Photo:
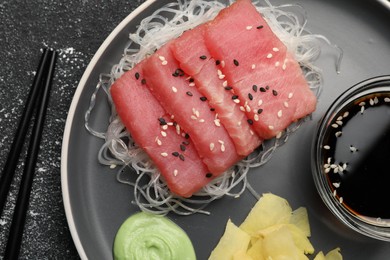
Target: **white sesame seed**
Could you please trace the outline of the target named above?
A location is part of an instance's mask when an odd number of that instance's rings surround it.
[[[244,112],[245,112],[245,110],[244,106],[240,106],[240,110]]]
[[[331,149],[330,148],[330,146],[329,145],[325,145],[323,148],[327,150]]]
[[[206,121],[204,119],[200,119],[199,121],[200,123],[204,123]]]
[[[176,176],[178,175],[178,170],[176,168],[173,172],[173,175]]]
[[[278,132],[276,136],[277,139],[280,139],[282,135],[282,132]]]
[[[250,134],[253,135],[254,135],[254,133],[251,129],[250,131]]]
[[[341,120],[337,120],[336,123],[341,126],[343,125],[343,122]]]
[[[353,153],[358,151],[358,149],[352,145],[350,147],[350,151],[353,152]]]
[[[261,106],[263,103],[264,102],[260,99],[258,102],[258,106]]]
[[[327,162],[328,163],[330,164],[331,160],[331,157],[328,157]]]
[[[164,152],[160,154],[162,155],[160,156],[167,157],[168,155],[168,153]]]
[[[286,65],[287,64],[283,63],[282,68],[284,70],[286,70]]]
[[[365,107],[363,106],[361,106],[360,113],[363,114],[365,109]]]
[[[246,30],[250,30],[254,27],[252,26],[248,26],[247,25]]]
[[[225,147],[223,143],[221,146],[221,151],[224,152],[225,151]]]
[[[384,97],[384,102],[389,103],[390,102],[390,98],[386,97],[385,99]]]
[[[288,98],[291,99],[293,97],[293,93],[291,92],[288,94]]]
[[[222,140],[218,140],[218,141],[220,144],[224,144],[224,141]]]
[[[324,168],[330,168],[330,164],[324,164]]]
[[[254,114],[254,120],[257,121],[259,120],[259,118],[258,114]]]
[[[343,117],[345,118],[349,116],[349,112],[347,110],[345,113],[344,111]]]
[[[168,136],[166,135],[168,134],[164,131],[161,131],[161,135],[164,137]]]
[[[194,87],[195,86],[195,82],[190,82],[189,85],[190,87]]]
[[[222,75],[223,74],[221,70],[218,69],[217,72],[218,75]]]
[[[240,122],[239,120],[237,123],[237,127],[238,125],[240,127],[242,124],[241,120]]]
[[[173,86],[172,85],[172,90],[175,94],[177,92],[177,88]]]
[[[342,134],[342,132],[340,131],[336,132],[335,135],[336,137],[340,137]]]
[[[333,128],[338,128],[339,126],[339,125],[335,123],[331,125]]]
[[[210,151],[213,151],[214,150],[215,144],[214,143],[210,143],[209,147]]]
[[[364,101],[362,102],[361,103],[360,101],[359,106],[365,106],[366,104]]]
[[[332,164],[331,163],[330,168],[335,169],[337,168],[337,165],[336,164]]]
[[[271,130],[275,129],[274,128],[274,126],[270,125],[267,127]]]
[[[342,173],[344,170],[342,166],[340,165],[338,165],[338,171]]]
[[[374,104],[378,104],[379,100],[378,97],[374,97]]]
[[[198,118],[200,116],[200,112],[197,110],[196,109],[195,114]]]
[[[274,47],[273,50],[274,52],[278,52],[280,50],[276,47]]]
[[[180,127],[177,123],[176,128],[176,132],[179,136],[180,135],[180,131],[181,131]]]
[[[248,105],[246,105],[245,108],[247,112],[250,112],[251,111],[251,107]]]
[[[255,69],[256,67],[255,63],[254,65],[253,63],[251,66],[252,69]]]
[[[110,169],[113,169],[117,167],[117,165],[113,164],[111,164],[110,167]]]
[[[282,116],[282,110],[279,110],[277,114],[277,115],[280,119]]]
[[[268,59],[273,57],[273,54],[271,53],[270,52],[267,56]]]
[[[371,97],[369,101],[369,102],[372,107],[374,105],[374,101]]]
[[[340,115],[337,119],[337,121],[342,121],[343,117],[341,116]]]
[[[334,198],[337,194],[337,191],[335,189],[333,192],[333,193]]]
[[[165,66],[166,65],[168,64],[168,61],[165,60],[160,63]]]
[[[165,61],[166,60],[164,56],[159,55],[158,57],[161,61]]]
[[[214,121],[215,125],[219,127],[220,125],[221,127],[220,120],[219,119],[215,119]]]
[[[335,188],[339,188],[340,187],[340,183],[332,183],[332,184]]]
[[[171,115],[171,119],[173,120],[174,119],[174,115]]]
[[[342,167],[344,171],[345,169],[346,171],[347,165],[348,167],[347,163],[344,163]]]
[[[156,141],[159,146],[163,145],[162,144],[161,140],[157,139],[157,141]]]
[[[234,99],[233,102],[236,102],[234,103],[239,104],[240,102],[240,100],[238,99]]]
[[[280,62],[278,61],[276,62],[275,63],[275,67],[278,67],[280,64]]]
[[[195,115],[191,115],[191,119],[196,120],[198,119]]]
[[[222,85],[224,86],[222,87],[226,87],[228,84],[229,83],[225,80]]]
[[[343,203],[343,197],[340,197],[339,200],[340,203]]]
[[[225,75],[221,74],[223,75],[219,75],[218,78],[220,79],[224,79],[225,77]]]
[[[221,63],[220,63],[222,68],[226,67],[225,66],[225,61],[223,60],[222,59]]]
[[[284,107],[288,108],[289,106],[288,102],[286,100],[284,103]]]
[[[327,173],[329,173],[331,169],[332,168],[325,168],[324,172]]]

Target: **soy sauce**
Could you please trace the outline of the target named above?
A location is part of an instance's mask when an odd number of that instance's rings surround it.
[[[323,151],[323,168],[327,176],[328,182],[334,195],[344,207],[354,215],[365,221],[378,225],[390,223],[390,92],[384,92],[364,96],[348,104],[336,115],[327,129],[322,147]]]

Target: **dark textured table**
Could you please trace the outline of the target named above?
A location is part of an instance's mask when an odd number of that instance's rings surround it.
[[[87,65],[103,41],[122,19],[143,2],[139,0],[71,0],[65,1],[53,0],[38,0],[34,1],[20,0],[0,0],[0,169],[3,169],[24,104],[37,67],[41,52],[44,47],[50,47],[58,50],[58,57],[55,76],[51,94],[37,167],[32,190],[20,255],[20,259],[78,259],[78,255],[74,245],[68,228],[62,201],[60,167],[62,137],[67,114],[74,92]],[[26,150],[24,148],[5,209],[0,219],[0,260],[2,258],[12,218],[13,211],[23,168],[23,163]]]

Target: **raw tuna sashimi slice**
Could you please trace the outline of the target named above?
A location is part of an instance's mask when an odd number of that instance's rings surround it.
[[[146,60],[143,68],[143,72],[148,86],[153,94],[169,114],[173,115],[180,128],[184,129],[190,136],[201,158],[211,172],[216,175],[220,174],[229,168],[241,158],[237,153],[233,142],[223,126],[215,124],[216,114],[209,105],[206,97],[202,96],[194,85],[193,87],[190,78],[181,70],[170,49],[171,42],[169,42]]]
[[[233,88],[249,119],[249,124],[253,125],[260,137],[267,139],[273,137],[286,128],[292,122],[309,114],[314,111],[316,104],[316,98],[310,90],[299,65],[288,51],[286,47],[277,37],[253,5],[250,0],[237,0],[234,4],[221,11],[215,19],[206,25],[205,40],[207,47],[214,58],[221,60],[221,69],[226,78]]]
[[[247,122],[248,119],[245,114],[235,102],[231,88],[226,80],[217,66],[218,62],[212,58],[205,44],[203,36],[205,25],[201,25],[191,30],[186,32],[172,43],[171,48],[175,58],[179,61],[180,67],[184,72],[192,77],[194,84],[202,94],[206,97],[211,107],[214,108],[218,116],[215,123],[221,123],[226,129],[234,143],[238,154],[245,156],[249,155],[251,152],[261,144],[261,140]]]
[[[190,139],[177,132],[175,123],[158,102],[146,86],[141,73],[143,64],[136,66],[131,70],[122,75],[112,86],[110,91],[119,116],[134,140],[139,146],[143,148],[159,169],[169,188],[172,192],[180,196],[189,197],[209,182],[211,175],[199,156]]]

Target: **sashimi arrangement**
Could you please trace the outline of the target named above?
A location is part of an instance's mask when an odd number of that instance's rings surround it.
[[[181,1],[164,7],[142,22],[137,33],[129,37],[138,47],[128,46],[124,57],[105,80],[101,79],[97,89],[105,88],[113,109],[110,125],[106,133],[96,133],[89,128],[88,120],[94,104],[90,106],[86,116],[86,126],[93,134],[105,138],[106,142],[101,151],[99,160],[104,164],[130,166],[136,171],[135,181],[121,180],[134,186],[135,200],[142,210],[165,214],[171,210],[182,215],[201,211],[206,204],[224,195],[237,196],[250,186],[245,179],[250,168],[262,165],[269,159],[276,147],[285,142],[290,133],[296,129],[305,117],[314,111],[316,106],[316,91],[321,85],[321,74],[312,63],[319,55],[319,40],[327,40],[321,36],[306,36],[303,41],[303,25],[295,15],[284,11],[282,7],[258,7],[249,0],[238,0],[226,6],[218,1],[197,1]],[[171,20],[160,19],[163,12],[173,13]],[[120,181],[124,169],[117,174]],[[232,189],[241,184],[238,192]]]

